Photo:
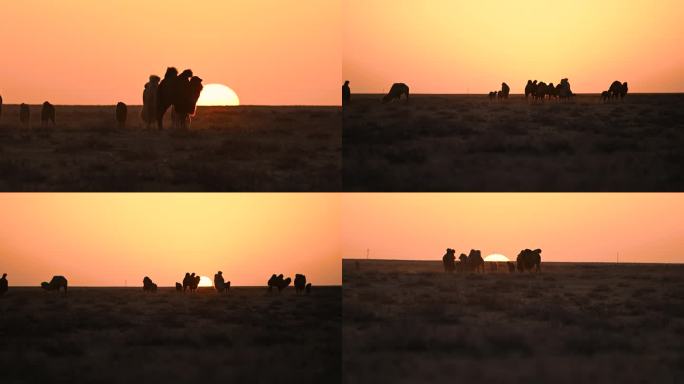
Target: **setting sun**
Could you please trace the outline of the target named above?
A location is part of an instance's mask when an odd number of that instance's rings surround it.
[[[209,277],[205,276],[201,276],[200,279],[200,283],[199,281],[198,287],[211,287],[213,286],[213,282],[212,281]]]
[[[238,106],[240,103],[237,94],[230,88],[222,84],[217,84],[215,83],[204,86],[197,103],[198,106]]]
[[[486,256],[484,259],[485,262],[506,262],[510,261],[510,259],[504,255],[496,253]]]

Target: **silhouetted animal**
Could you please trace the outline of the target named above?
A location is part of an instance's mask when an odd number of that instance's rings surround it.
[[[344,105],[348,104],[351,100],[351,93],[349,85],[349,81],[348,80],[343,84],[342,89],[342,104]]]
[[[528,270],[536,269],[537,272],[540,272],[541,257],[540,255],[542,251],[541,249],[529,250],[531,249],[525,249],[520,252],[516,259],[518,271],[522,272]]]
[[[391,88],[387,95],[383,96],[382,102],[385,103],[391,101],[395,99],[400,100],[402,95],[406,95],[406,101],[410,100],[409,99],[409,88],[406,84],[402,83],[394,83]]]
[[[193,279],[191,277],[190,273],[186,272],[182,282],[183,291],[185,292],[187,288],[189,288],[192,283]]]
[[[178,128],[185,129],[188,127],[190,120],[195,114],[197,101],[203,88],[202,79],[194,75],[188,82],[181,78],[178,83],[177,95],[173,105],[174,107],[174,125]],[[184,71],[181,75],[185,74],[189,71]]]
[[[614,98],[620,97],[621,101],[624,98],[628,91],[628,86],[627,82],[621,83],[620,82],[616,80],[611,85],[609,89],[609,90]]]
[[[547,84],[543,82],[539,82],[536,86],[536,88],[534,94],[534,99],[537,100],[543,100],[547,93]]]
[[[148,128],[156,121],[157,99],[159,84],[160,80],[159,76],[151,75],[148,82],[144,85],[143,100],[143,107],[141,113],[141,118],[146,124]]]
[[[42,106],[41,113],[41,123],[43,126],[47,125],[49,121],[51,121],[53,126],[55,125],[55,110],[54,106],[50,103],[46,101],[45,101]]]
[[[501,93],[501,97],[505,99],[507,99],[510,91],[510,87],[504,82],[502,84]]]
[[[535,81],[533,83],[532,80],[528,80],[526,85],[525,88],[525,97],[527,100],[529,96],[534,96],[534,94],[536,90],[537,80],[533,80]]]
[[[468,256],[468,261],[469,269],[475,271],[480,270],[483,272],[485,271],[484,266],[484,261],[481,255],[481,251],[472,249],[471,250]]]
[[[605,102],[611,99],[612,95],[611,91],[603,91],[601,94],[601,99]]]
[[[51,291],[59,290],[60,288],[64,288],[64,293],[66,296],[67,292],[68,282],[66,278],[62,276],[53,276],[50,282],[42,282],[41,287],[46,290]]]
[[[311,293],[312,284],[311,283],[307,283],[305,287],[305,292],[307,295]]]
[[[281,274],[277,276],[275,274],[268,280],[269,292],[273,289],[271,288],[275,287],[278,288],[279,293],[280,292],[288,286],[291,282],[291,278],[284,278],[283,274]]]
[[[157,92],[156,114],[155,116],[159,129],[163,129],[163,118],[168,108],[173,104],[174,100],[176,87],[175,85],[177,81],[178,73],[177,69],[173,67],[168,67],[163,80],[159,84]]]
[[[297,294],[302,293],[305,289],[307,284],[306,283],[306,279],[305,275],[301,274],[296,274],[294,281],[294,284],[296,291]]]
[[[28,124],[30,120],[30,110],[28,105],[24,103],[23,102],[20,106],[20,122],[24,124],[24,125],[28,125]]]
[[[145,291],[156,292],[157,288],[157,284],[154,283],[149,277],[145,276],[143,280],[143,290]]]
[[[200,276],[196,276],[194,272],[191,274],[190,274],[188,282],[188,287],[191,291],[195,291],[198,287],[199,281],[200,283],[201,278]]]
[[[497,96],[497,92],[495,91],[491,91],[490,93],[489,91],[488,97],[490,101],[495,99]]]
[[[180,283],[176,282],[175,285],[177,293],[178,292],[182,292],[183,290],[183,285]]]
[[[222,275],[222,271],[219,271],[215,274],[214,279],[214,286],[217,291],[221,293],[227,292],[229,290],[230,286],[230,281],[226,282],[225,282],[223,277]]]
[[[450,248],[447,248],[445,253],[442,259],[445,272],[453,272],[455,268],[455,250]]]
[[[553,99],[558,97],[559,89],[552,83],[550,83],[547,87],[547,93],[549,100]]]
[[[459,257],[459,262],[457,266],[457,270],[460,272],[464,272],[468,270],[468,257],[466,254],[462,253],[461,253]]]
[[[5,273],[4,272],[1,279],[0,277],[0,296],[4,295],[8,290],[8,281],[6,278],[7,274]]]
[[[571,90],[569,82],[567,78],[563,78],[560,82],[557,88],[558,95],[559,99],[563,100],[564,99],[568,99],[573,96],[574,96],[573,92]]]
[[[116,108],[116,119],[120,128],[125,128],[125,126],[127,118],[127,112],[128,112],[126,104],[122,102],[118,102]]]
[[[508,266],[509,273],[514,273],[516,271],[516,267],[515,263],[511,262],[507,262],[507,266]]]

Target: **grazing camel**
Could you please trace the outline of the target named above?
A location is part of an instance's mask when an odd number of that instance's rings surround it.
[[[406,96],[407,103],[409,99],[409,88],[406,84],[402,83],[394,83],[391,87],[387,95],[382,98],[382,103],[386,103],[395,99],[400,100],[402,95]]]
[[[4,295],[8,290],[8,281],[6,277],[8,275],[5,273],[4,272],[1,279],[0,277],[0,296]]]
[[[126,104],[122,102],[118,102],[116,108],[116,119],[120,128],[125,128],[125,126],[127,118],[127,112],[128,112]]]
[[[53,276],[50,282],[42,282],[41,285],[42,288],[48,291],[59,291],[59,289],[63,288],[65,297],[67,293],[68,283],[67,279],[63,276]]]
[[[23,102],[20,106],[20,121],[23,125],[27,126],[29,124],[30,118],[30,110],[28,105],[24,103]]]
[[[143,291],[156,292],[157,290],[157,284],[154,283],[149,277],[145,276],[143,280]]]
[[[41,113],[41,122],[42,126],[46,126],[50,121],[54,127],[55,125],[55,108],[52,104],[47,101],[45,101],[42,106]]]
[[[619,97],[622,101],[628,92],[628,86],[627,82],[622,83],[616,80],[610,86],[609,90],[611,93],[613,98],[617,98]]]
[[[345,81],[342,87],[342,105],[345,105],[350,103],[351,99],[351,93],[349,85],[349,80]]]
[[[219,271],[215,274],[214,279],[214,286],[216,290],[220,293],[227,293],[230,288],[230,281],[226,282],[225,281],[222,275],[222,271]]]
[[[537,272],[540,272],[541,257],[540,255],[542,251],[541,249],[529,250],[531,249],[525,249],[520,252],[516,260],[518,272],[523,272],[527,270],[531,271],[535,268]]]

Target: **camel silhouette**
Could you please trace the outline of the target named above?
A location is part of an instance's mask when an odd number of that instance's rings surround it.
[[[127,118],[127,112],[128,114],[127,106],[126,104],[122,102],[118,102],[116,106],[116,119],[119,126],[119,128],[125,128],[125,126]]]
[[[157,284],[154,283],[149,277],[145,276],[143,280],[143,291],[156,292],[157,290]]]
[[[24,126],[28,126],[30,119],[30,110],[28,105],[24,103],[23,102],[20,106],[20,121]]]
[[[402,95],[406,96],[407,103],[409,99],[409,88],[406,84],[402,83],[394,83],[391,87],[387,95],[382,98],[382,103],[386,103],[395,99],[400,100]]]
[[[500,94],[500,98],[507,99],[510,92],[510,87],[504,82],[502,82]]]
[[[194,272],[191,274],[186,272],[182,285],[184,293],[188,288],[192,292],[196,290],[198,286],[199,282],[201,278],[200,276],[196,276]]]
[[[224,280],[222,273],[222,271],[218,271],[214,276],[214,286],[216,290],[220,293],[227,293],[230,288],[230,281],[226,282]]]
[[[542,251],[541,249],[529,250],[531,249],[523,249],[519,254],[516,260],[518,272],[523,272],[527,270],[532,271],[534,268],[537,272],[541,272],[541,257],[540,255]]]
[[[156,113],[155,117],[159,130],[163,129],[163,118],[167,110],[174,102],[175,90],[175,84],[177,80],[178,72],[175,67],[168,67],[164,77],[159,84],[157,91],[156,104]]]
[[[4,272],[1,279],[0,277],[0,296],[4,295],[8,290],[8,285],[7,274],[5,273]]]
[[[445,253],[442,259],[445,272],[453,272],[455,268],[455,250],[450,248],[447,248]]]
[[[63,276],[53,276],[50,282],[42,282],[41,285],[42,288],[48,291],[59,291],[59,289],[63,288],[65,297],[67,293],[68,283],[67,279]]]
[[[183,285],[181,283],[177,282],[175,284],[176,291],[179,292],[183,292]]]
[[[45,101],[42,106],[41,113],[41,122],[42,126],[46,126],[50,121],[54,127],[55,125],[55,109],[53,105],[47,101]]]
[[[191,117],[194,117],[196,109],[196,104],[203,88],[202,79],[196,76],[192,76],[189,81],[185,81],[182,77],[177,84],[177,94],[173,106],[174,126],[177,128],[186,129],[189,125]],[[181,75],[187,74],[185,70]]]
[[[301,274],[296,274],[294,281],[295,291],[296,289],[296,294],[300,294],[300,293],[304,292],[307,286],[306,279],[305,275]]]
[[[350,81],[346,80],[342,87],[342,105],[345,105],[350,103],[351,99],[351,93],[349,85]]]
[[[155,75],[150,75],[148,83],[145,84],[143,94],[143,107],[141,113],[141,117],[145,124],[148,129],[156,120],[157,100],[160,77]]]
[[[537,87],[537,80],[531,81],[533,80],[528,80],[526,85],[525,88],[525,95],[526,101],[531,95],[533,98]]]
[[[609,91],[611,94],[611,98],[617,98],[619,97],[622,101],[628,92],[628,86],[627,82],[621,83],[622,82],[615,80],[610,86]]]
[[[273,287],[277,288],[279,293],[288,286],[291,282],[291,278],[289,278],[289,277],[285,279],[283,274],[277,275],[277,277],[274,273],[268,281],[268,288],[269,292],[271,292]]]

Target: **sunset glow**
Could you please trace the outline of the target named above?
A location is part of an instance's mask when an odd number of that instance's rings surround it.
[[[503,255],[499,254],[493,254],[486,256],[484,259],[485,262],[507,262],[511,260],[507,257]]]
[[[385,194],[345,194],[342,199],[342,253],[344,258],[365,258],[390,259],[440,260],[446,248],[455,248],[456,254],[467,253],[471,249],[480,249],[483,255],[501,253],[514,259],[522,249],[542,249],[542,261],[617,262],[647,262],[684,263],[684,231],[681,223],[684,216],[684,196],[677,194],[648,193],[644,194],[597,193],[593,194],[573,193],[493,193],[465,193],[443,194],[421,193],[389,193]]]
[[[182,70],[188,68],[208,83],[219,81],[238,91],[241,103],[247,105],[339,105],[339,81],[341,69],[341,1],[295,0],[204,0],[190,3],[180,0],[115,0],[106,2],[86,0],[23,0],[0,2],[0,35],[5,36],[0,67],[0,91],[5,103],[24,103],[37,104],[47,100],[55,104],[82,104],[112,105],[120,100],[132,106],[141,104],[144,85],[152,73],[162,77],[168,65]]]
[[[613,80],[629,81],[631,92],[684,92],[684,53],[683,46],[684,26],[680,20],[684,10],[684,2],[673,0],[652,1],[638,0],[624,0],[552,2],[541,0],[525,0],[507,1],[434,0],[427,2],[408,0],[349,0],[344,2],[344,19],[343,78],[350,81],[354,92],[371,93],[385,92],[393,82],[406,82],[414,93],[483,93],[500,88],[503,80],[510,85],[512,93],[522,93],[527,78],[556,83],[562,78],[569,78],[574,92],[593,93],[605,91]]]
[[[142,286],[142,278],[147,275],[160,286],[172,286],[188,272],[208,277],[202,281],[202,286],[212,286],[214,273],[221,270],[225,279],[234,286],[249,285],[265,286],[267,279],[275,272],[294,277],[294,273],[303,273],[314,285],[337,285],[341,283],[339,244],[339,202],[336,195],[316,194],[189,194],[0,194],[0,273],[7,273],[13,285],[35,286],[55,275],[67,276],[70,286]]]

